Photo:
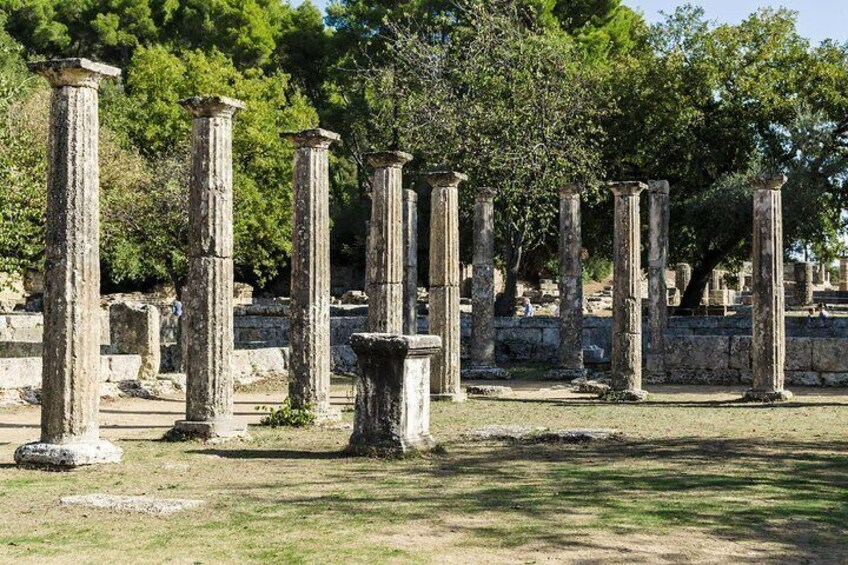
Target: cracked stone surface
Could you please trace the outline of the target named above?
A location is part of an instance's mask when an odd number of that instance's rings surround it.
[[[65,506],[80,506],[108,510],[121,513],[139,513],[160,516],[165,516],[199,507],[205,503],[201,500],[187,499],[160,499],[143,496],[130,496],[101,494],[67,496],[60,499],[60,505]]]

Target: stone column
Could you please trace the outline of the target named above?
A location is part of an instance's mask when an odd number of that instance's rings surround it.
[[[185,308],[187,343],[185,364],[186,372],[186,418],[176,422],[169,435],[174,438],[225,439],[247,435],[246,423],[233,418],[233,377],[232,372],[233,326],[233,236],[232,118],[244,105],[241,101],[219,96],[185,98],[181,103],[193,116],[192,139],[192,163],[189,198],[188,276],[185,292]]]
[[[466,175],[455,172],[433,172],[424,176],[431,187],[430,261],[429,270],[429,333],[441,337],[442,350],[435,355],[431,369],[431,397],[435,400],[463,401],[465,397],[460,388],[460,306],[458,188],[459,184],[467,179]]]
[[[641,267],[640,220],[640,193],[648,187],[642,182],[617,182],[610,185],[614,198],[615,207],[614,218],[614,270],[612,359],[611,363],[612,379],[611,390],[604,395],[607,400],[622,401],[639,401],[647,399],[647,394],[642,388]]]
[[[795,263],[793,268],[794,272],[795,285],[794,300],[796,305],[807,306],[813,304],[814,297],[813,294],[814,289],[813,284],[813,267],[812,263],[800,262],[802,263]]]
[[[49,139],[49,163],[47,184],[46,251],[44,300],[43,379],[40,441],[19,446],[14,455],[16,463],[25,467],[70,468],[83,465],[120,462],[122,450],[100,437],[98,419],[100,388],[100,313],[98,109],[98,90],[100,81],[120,76],[120,69],[81,59],[65,59],[30,63],[30,70],[45,77],[52,86]]]
[[[839,271],[840,275],[839,286],[839,291],[844,292],[848,292],[848,257],[841,257],[839,261]]]
[[[690,265],[685,263],[680,263],[676,265],[675,272],[675,285],[682,295],[688,286],[692,275],[692,269]]]
[[[295,145],[294,174],[294,206],[292,252],[290,334],[291,352],[291,373],[289,385],[289,397],[294,407],[310,406],[319,421],[336,420],[340,415],[330,407],[331,352],[330,343],[330,298],[329,155],[329,147],[341,138],[338,134],[321,129],[313,129],[287,135]]]
[[[110,347],[113,354],[136,354],[141,356],[141,367],[138,375],[138,379],[153,379],[158,375],[161,362],[161,334],[160,313],[156,306],[130,302],[123,302],[112,304],[109,311]]]
[[[357,378],[354,429],[349,442],[349,451],[360,454],[376,454],[418,452],[429,451],[436,445],[429,431],[430,409],[430,357],[440,350],[440,339],[436,336],[428,335],[406,336],[401,335],[365,333],[352,335],[350,343],[357,357],[361,375]]]
[[[746,400],[772,402],[792,398],[792,393],[784,389],[784,372],[785,352],[783,238],[781,189],[787,180],[785,176],[755,176],[749,180],[754,192],[752,323],[753,333],[752,348],[753,388],[744,395]]]
[[[473,321],[470,348],[470,367],[462,371],[463,378],[474,379],[488,379],[509,378],[509,374],[496,366],[495,353],[496,332],[494,314],[495,301],[494,282],[494,198],[496,190],[486,187],[481,187],[477,190],[474,209],[472,303],[472,317]]]
[[[559,281],[560,309],[558,371],[560,378],[569,379],[581,378],[585,376],[583,349],[583,298],[581,253],[582,249],[581,194],[581,185],[574,183],[560,187],[559,242]]]
[[[369,246],[368,250],[369,286],[366,290],[368,294],[368,331],[374,333],[403,334],[403,300],[404,256],[402,167],[413,158],[407,153],[393,151],[367,154],[366,158],[374,170],[372,185],[372,199]]]
[[[668,316],[668,290],[666,282],[670,210],[669,205],[669,181],[649,181],[649,233],[648,272],[649,316],[649,334],[647,360],[647,370],[653,372],[664,372],[665,334]]]
[[[407,335],[416,335],[418,331],[418,317],[417,313],[418,299],[418,266],[417,262],[418,240],[418,215],[417,208],[418,196],[414,190],[405,190],[403,206],[404,226],[404,288],[403,295],[404,327],[403,333]]]

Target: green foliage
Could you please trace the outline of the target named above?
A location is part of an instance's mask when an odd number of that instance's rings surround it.
[[[599,282],[607,280],[611,276],[613,267],[612,262],[605,258],[597,255],[591,255],[582,261],[583,270],[583,279],[586,283],[591,280]]]
[[[286,398],[283,403],[279,408],[271,408],[264,406],[257,406],[256,411],[265,411],[269,413],[260,420],[261,425],[273,428],[284,427],[292,427],[299,428],[313,425],[317,419],[312,409],[312,405],[308,404],[302,407],[293,407],[290,398]]]

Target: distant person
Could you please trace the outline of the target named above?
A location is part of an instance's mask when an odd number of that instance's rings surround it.
[[[523,317],[528,318],[534,316],[534,308],[529,298],[525,297],[523,300]]]
[[[819,318],[821,319],[825,319],[830,317],[830,314],[827,308],[826,304],[822,303],[819,307]]]
[[[552,316],[555,317],[559,317],[560,315],[560,299],[555,299],[554,302],[554,307]]]
[[[816,316],[816,311],[815,307],[810,307],[808,310],[808,320],[811,320],[815,318]]]
[[[175,317],[180,318],[183,316],[184,311],[182,302],[176,297],[171,306],[172,313]]]

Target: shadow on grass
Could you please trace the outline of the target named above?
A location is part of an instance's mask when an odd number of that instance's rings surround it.
[[[848,408],[848,403],[838,402],[797,402],[759,403],[743,402],[739,399],[696,401],[675,401],[664,400],[658,401],[648,400],[636,403],[622,402],[618,403],[608,402],[587,394],[584,398],[553,398],[549,399],[504,397],[500,398],[480,397],[474,397],[475,401],[511,403],[542,404],[557,405],[577,407],[596,406],[615,406],[637,408],[720,408],[777,410],[820,407],[839,407]]]
[[[227,459],[279,459],[302,460],[324,460],[345,459],[351,457],[342,451],[330,452],[320,452],[289,450],[270,450],[248,449],[204,449],[202,450],[191,450],[186,453],[194,454],[211,455]]]
[[[776,440],[708,439],[693,437],[659,441],[645,441],[577,446],[455,442],[447,445],[448,455],[423,461],[374,466],[366,460],[320,472],[326,485],[335,485],[335,492],[316,491],[291,485],[232,485],[258,504],[290,505],[317,520],[348,520],[371,524],[442,520],[449,516],[468,519],[451,521],[451,529],[506,548],[535,543],[562,550],[575,547],[574,530],[589,529],[605,534],[659,534],[670,532],[685,536],[686,527],[717,538],[779,544],[782,557],[789,561],[848,558],[848,550],[843,542],[848,515],[848,441],[805,442]],[[226,457],[333,459],[344,457],[341,453],[308,453],[297,451],[248,452],[205,450]],[[764,561],[762,552],[748,562]],[[482,525],[476,518],[487,515]]]

